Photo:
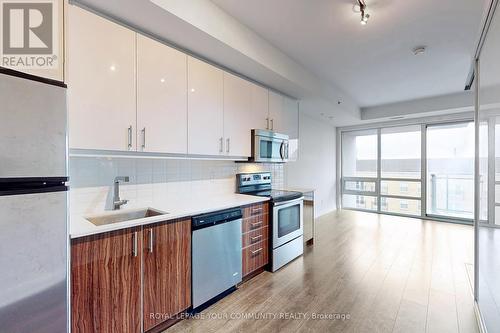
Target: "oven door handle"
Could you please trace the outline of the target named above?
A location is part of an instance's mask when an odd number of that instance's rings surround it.
[[[304,200],[304,199],[303,195],[302,197],[295,199],[287,201],[280,202],[274,203],[275,208],[276,207],[279,206],[288,205],[292,205],[300,202]]]

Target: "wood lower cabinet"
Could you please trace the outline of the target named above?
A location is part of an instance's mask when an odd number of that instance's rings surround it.
[[[191,303],[191,219],[158,223],[150,226],[126,229],[72,240],[71,249],[71,325],[73,333],[114,333],[118,332],[139,333],[147,331],[190,307]]]
[[[141,229],[126,229],[119,231],[81,238],[72,241],[71,252],[71,327],[73,333],[85,332],[141,332],[141,259],[139,251],[141,244]]]
[[[243,277],[250,276],[250,274],[266,266],[269,262],[269,203],[265,202],[249,206],[243,208],[242,239],[242,265]]]
[[[143,312],[144,332],[190,307],[191,303],[191,219],[175,222],[171,222],[144,227],[143,232]]]
[[[269,260],[269,246],[268,239],[264,239],[264,240],[255,244],[249,246],[243,249],[243,253],[242,257],[243,263],[243,276],[246,276],[255,271],[263,267],[268,264]]]

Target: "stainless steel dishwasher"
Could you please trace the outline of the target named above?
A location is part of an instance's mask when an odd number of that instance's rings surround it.
[[[192,218],[192,306],[194,312],[199,311],[234,290],[236,285],[242,280],[242,213],[240,208],[200,215]]]

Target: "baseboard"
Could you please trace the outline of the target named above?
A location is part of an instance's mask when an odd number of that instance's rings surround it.
[[[317,215],[316,217],[315,215],[315,220],[319,219],[323,217],[334,213],[338,211],[340,209],[334,208],[332,209]]]

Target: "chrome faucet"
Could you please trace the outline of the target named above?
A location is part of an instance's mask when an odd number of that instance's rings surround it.
[[[127,183],[129,182],[129,177],[127,176],[116,176],[114,182],[114,189],[113,204],[114,210],[119,210],[121,206],[127,204],[129,200],[121,200],[119,194],[119,187],[120,181]]]

